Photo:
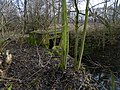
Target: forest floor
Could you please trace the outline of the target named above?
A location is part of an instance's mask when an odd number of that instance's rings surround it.
[[[120,87],[120,83],[119,85],[120,79],[120,34],[116,34],[115,38],[115,42],[112,46],[106,43],[108,39],[106,39],[105,44],[106,42],[104,50],[100,47],[99,49],[97,42],[94,46],[94,42],[96,42],[100,39],[102,34],[100,36],[94,36],[92,32],[92,35],[85,38],[90,40],[88,40],[88,42],[90,46],[86,48],[85,46],[85,53],[87,50],[88,54],[83,55],[83,59],[82,61],[85,65],[84,64],[85,68],[83,67],[80,71],[76,72],[73,69],[73,61],[74,59],[70,56],[68,56],[68,69],[63,72],[59,67],[60,57],[55,51],[48,49],[46,49],[40,46],[33,46],[27,43],[20,40],[21,39],[18,40],[12,36],[13,38],[12,37],[13,40],[6,44],[4,48],[3,52],[6,52],[6,50],[9,50],[13,57],[12,59],[12,63],[6,72],[4,69],[5,67],[3,69],[5,72],[5,77],[3,78],[0,77],[0,90],[5,90],[10,87],[12,87],[12,90],[100,90],[103,88],[107,89],[105,90],[110,90],[111,88],[111,72],[112,70],[115,76],[116,87]],[[72,43],[70,50],[71,54],[73,54],[73,51],[74,47]],[[105,39],[106,37],[109,38],[107,34],[106,33]],[[86,69],[90,72],[86,72],[86,70],[84,70]],[[10,36],[6,35],[6,38]],[[98,75],[99,77],[100,75],[99,80],[98,79]],[[93,29],[90,26],[91,30]],[[114,90],[118,90],[120,89],[116,89]],[[74,40],[70,42],[72,42],[75,40],[73,39]],[[96,34],[99,35],[99,34],[100,33]],[[72,37],[73,38],[74,34]]]
[[[99,31],[97,32],[93,32],[87,33],[85,45],[84,54],[82,60],[82,64],[83,62],[86,66],[85,68],[89,70],[90,70],[90,72],[93,76],[95,80],[99,83],[99,87],[103,86],[98,90],[102,90],[101,89],[104,88],[103,90],[111,90],[112,76],[112,72],[114,76],[114,81],[113,81],[115,85],[115,90],[120,90],[120,32],[118,31],[120,28],[118,28],[116,33],[115,31],[114,31],[113,37],[114,35],[113,44],[110,43],[109,34],[110,33],[104,32],[105,34],[104,38],[105,40],[105,45],[103,49],[103,32]],[[73,54],[74,49],[74,45],[75,37],[74,39],[75,34],[74,33],[70,33],[70,54],[73,58],[74,56],[74,52]]]
[[[11,41],[5,48],[4,51],[9,50],[13,57],[12,59],[12,63],[8,69],[5,73],[5,77],[0,79],[0,90],[5,90],[8,88],[12,87],[12,90],[79,90],[97,90],[95,82],[92,78],[91,75],[83,70],[77,71],[79,72],[74,72],[74,70],[72,68],[73,65],[71,64],[73,61],[73,57],[72,59],[69,55],[68,60],[69,64],[68,65],[68,69],[63,72],[63,71],[58,68],[59,64],[60,57],[56,55],[55,55],[49,50],[47,50],[43,48],[40,46],[32,46],[26,43],[19,43],[15,41]]]

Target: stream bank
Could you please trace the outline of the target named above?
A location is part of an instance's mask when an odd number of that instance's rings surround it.
[[[82,60],[82,63],[84,63],[86,67],[87,70],[90,71],[90,72],[94,78],[98,83],[100,88],[98,89],[101,90],[110,90],[111,88],[112,77],[111,73],[115,74],[114,75],[115,81],[114,80],[115,86],[115,90],[119,90],[120,88],[120,32],[116,31],[115,30],[113,34],[114,40],[113,38],[113,42],[112,46],[109,38],[111,37],[110,36],[109,33],[105,31],[104,33],[104,37],[103,36],[103,31],[99,31],[95,32],[96,31],[90,31],[92,32],[87,32],[87,34],[85,44],[85,48]],[[74,32],[70,32],[70,53],[69,53],[74,59],[74,48],[75,34]],[[103,46],[103,43],[104,43],[104,48]],[[78,38],[81,39],[81,37]],[[103,42],[103,38],[104,40],[104,42]],[[120,28],[116,29],[117,30]],[[80,43],[80,40],[79,41]]]

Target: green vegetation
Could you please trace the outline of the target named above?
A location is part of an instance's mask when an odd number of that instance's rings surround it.
[[[112,72],[111,70],[111,79],[112,77],[111,81],[112,85],[110,86],[112,86],[112,90],[115,90],[115,77],[113,73]]]
[[[56,23],[56,18],[55,13],[54,0],[52,0],[52,4],[54,16],[54,25],[55,33],[54,31],[55,36],[57,36]],[[56,37],[54,41],[54,46],[56,46]]]
[[[89,2],[90,0],[87,0],[87,3],[86,3],[86,10],[85,10],[85,22],[84,22],[84,28],[83,28],[82,39],[81,39],[81,46],[79,51],[80,53],[79,53],[79,60],[78,60],[78,64],[76,65],[76,63],[75,63],[75,68],[77,66],[77,68],[79,70],[81,66],[81,60],[82,60],[83,52],[84,51],[85,38],[86,38],[86,27],[87,27],[87,23],[88,23],[88,6],[89,6]],[[77,58],[77,55],[76,54],[77,54],[77,48],[76,47],[78,47],[78,44],[75,44],[75,47],[76,49],[75,49],[76,51],[75,51],[75,54],[76,55],[75,58]],[[76,22],[76,33],[78,33],[78,22]],[[76,38],[76,43],[78,43],[78,34]],[[76,16],[76,20],[78,16]],[[74,61],[77,62],[77,61]],[[75,2],[76,3],[76,2]],[[76,7],[77,7],[77,6]],[[78,12],[79,13],[79,12]],[[76,60],[76,59],[75,60]]]
[[[62,31],[63,29],[62,34],[61,46],[62,52],[62,57],[61,55],[62,59],[60,65],[60,66],[63,70],[67,68],[67,58],[69,50],[69,38],[68,25],[67,14],[66,1],[67,0],[62,0]]]
[[[8,90],[12,90],[12,85],[11,85],[6,89]]]
[[[114,90],[118,87],[120,87],[118,81],[119,83],[120,63],[120,5],[119,0],[106,0],[93,6],[93,3],[89,0],[0,0],[0,62],[0,86],[8,90],[17,89],[26,89],[26,88],[31,90],[35,89],[46,90],[54,89],[69,90],[81,90],[84,88],[85,90],[89,89],[93,89],[93,86],[96,87],[94,90],[100,90],[104,88],[106,90]],[[5,62],[9,58],[8,56],[12,57],[10,64]],[[85,3],[85,9],[79,7]],[[9,54],[5,53],[10,50]],[[99,7],[102,3],[103,7]],[[2,75],[5,74],[3,79]]]

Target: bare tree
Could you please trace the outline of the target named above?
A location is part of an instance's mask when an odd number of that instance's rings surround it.
[[[23,35],[26,31],[27,21],[27,0],[24,0],[24,18],[23,31]]]

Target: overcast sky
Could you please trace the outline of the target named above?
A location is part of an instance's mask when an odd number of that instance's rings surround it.
[[[102,2],[106,1],[104,0],[90,0],[90,7]],[[82,0],[84,1],[81,3],[80,2],[79,9],[81,10],[85,10],[86,0]],[[99,4],[101,5],[97,5],[96,7],[103,7],[105,5],[103,4]],[[109,0],[111,1],[107,4],[110,5],[112,2],[113,1],[115,0]],[[120,0],[119,0],[119,4],[120,2]],[[25,0],[21,0],[23,1]],[[67,1],[69,0],[65,0]]]
[[[83,1],[78,4],[79,10],[85,10],[86,1],[87,0]],[[90,7],[102,2],[104,1],[102,0],[90,0],[90,6],[89,4]],[[103,7],[103,4],[101,4],[96,7]]]
[[[105,1],[106,0],[90,0],[90,6],[93,6],[97,4]],[[85,9],[86,1],[85,3],[86,0],[85,1],[81,3],[79,7],[81,8],[78,8],[84,10]],[[105,5],[103,4],[99,4],[101,5],[97,5],[96,7],[103,7]],[[111,5],[113,3],[111,2],[115,0],[110,0],[110,2],[108,2],[108,5]],[[119,0],[119,4],[120,2],[120,0]]]
[[[95,5],[104,1],[105,0],[90,0],[90,7]],[[85,1],[80,4],[80,8],[78,8],[84,10],[85,8],[86,2]],[[105,5],[102,4],[100,4],[95,7],[103,7]]]

